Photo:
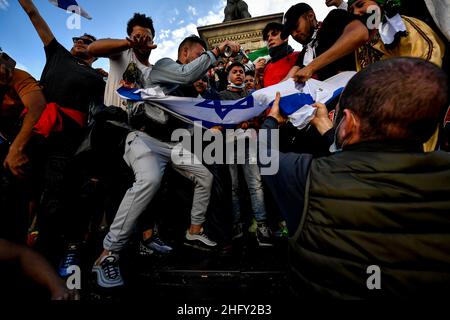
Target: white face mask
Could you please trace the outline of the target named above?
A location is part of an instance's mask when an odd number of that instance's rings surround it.
[[[339,147],[337,141],[337,136],[339,129],[340,125],[341,125],[344,118],[345,117],[342,117],[339,123],[335,129],[334,138],[333,144],[329,147],[329,151],[332,153],[334,153],[341,152],[342,150],[343,145],[342,143]]]
[[[344,119],[345,115],[343,115],[343,116],[336,127],[334,135],[334,141],[332,145],[330,146],[329,150],[332,154],[333,153],[341,152],[343,148],[347,142],[350,138],[350,137],[346,139],[339,145],[338,146],[337,137],[339,130],[339,129]],[[353,115],[352,116],[353,118]]]
[[[239,89],[244,89],[245,87],[245,83],[241,84],[242,85],[237,85],[233,83],[232,84],[229,80],[229,87]]]

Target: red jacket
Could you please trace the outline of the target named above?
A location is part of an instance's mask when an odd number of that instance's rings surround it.
[[[270,61],[267,65],[264,71],[263,80],[263,86],[266,87],[277,84],[283,80],[286,76],[290,70],[296,63],[300,52],[292,52],[285,57],[275,62]]]

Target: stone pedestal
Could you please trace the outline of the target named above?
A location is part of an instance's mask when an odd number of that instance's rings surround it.
[[[262,38],[262,31],[269,22],[282,22],[283,13],[278,13],[269,15],[231,21],[197,28],[200,37],[205,40],[210,48],[216,46],[226,40],[230,40],[239,43],[244,50],[248,49],[252,51],[260,48],[266,45]]]

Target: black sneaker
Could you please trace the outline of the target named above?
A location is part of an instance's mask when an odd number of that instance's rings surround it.
[[[140,241],[140,247],[139,251],[140,255],[145,256],[151,255],[152,254],[156,251],[162,253],[168,253],[170,252],[174,249],[162,241],[159,237],[155,236],[152,237],[144,241]]]
[[[236,223],[233,225],[232,234],[232,240],[234,240],[242,237],[243,235],[243,224],[239,222],[240,223]]]
[[[266,222],[259,222],[257,223],[256,234],[256,238],[259,246],[264,247],[269,247],[273,246],[272,235],[270,228],[264,223]]]
[[[77,244],[70,244],[67,249],[61,261],[60,262],[58,269],[58,273],[60,277],[65,278],[69,277],[72,273],[73,272],[69,272],[69,268],[72,266],[79,266],[80,264],[80,252]]]
[[[125,285],[124,284],[120,271],[119,264],[118,265],[119,256],[112,252],[102,258],[99,265],[93,265],[92,272],[96,274],[97,283],[100,287],[107,288],[111,288],[121,286]]]

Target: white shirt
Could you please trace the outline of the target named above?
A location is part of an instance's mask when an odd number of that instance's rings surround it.
[[[120,98],[116,91],[120,87],[120,83],[123,78],[123,75],[127,68],[130,62],[134,62],[142,73],[142,79],[144,87],[148,87],[147,80],[152,69],[152,66],[146,66],[141,63],[136,57],[132,49],[129,49],[117,55],[110,57],[110,67],[108,79],[106,85],[104,99],[104,104],[107,106],[115,106],[120,107],[124,109],[126,108],[126,103],[124,99]]]

